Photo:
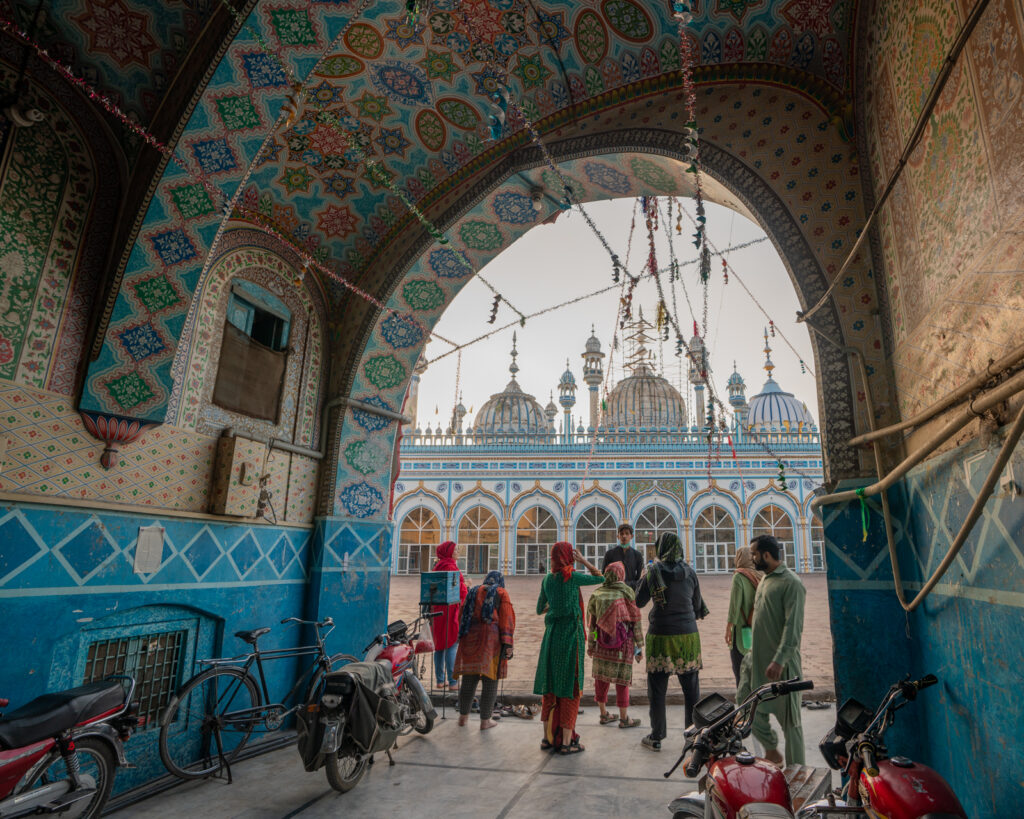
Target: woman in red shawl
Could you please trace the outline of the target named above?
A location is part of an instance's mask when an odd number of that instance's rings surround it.
[[[442,615],[431,620],[431,630],[435,648],[434,655],[435,678],[439,687],[443,689],[447,686],[451,691],[458,688],[454,671],[459,632],[459,612],[468,590],[466,582],[460,571],[456,561],[457,545],[451,541],[446,541],[437,547],[437,559],[433,571],[459,571],[460,595],[459,603],[432,606],[432,610]]]

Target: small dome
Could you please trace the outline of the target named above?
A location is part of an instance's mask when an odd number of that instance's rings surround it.
[[[686,428],[686,413],[683,400],[678,391],[664,378],[657,375],[646,364],[635,367],[634,373],[617,384],[608,396],[604,422],[604,427],[649,428]]]
[[[551,399],[545,408],[545,412],[549,414],[557,415],[559,409]]]
[[[750,399],[749,404],[750,408],[747,420],[748,428],[760,431],[780,431],[789,432],[808,431],[815,427],[815,422],[805,404],[794,397],[792,393],[785,392],[773,378],[769,377],[761,392]]]
[[[567,368],[565,372],[561,376],[559,382],[559,386],[567,386],[571,385],[575,386],[576,382],[573,374],[570,369]]]
[[[475,427],[485,435],[512,435],[533,434],[544,432],[549,424],[542,408],[533,396],[523,392],[513,377],[503,392],[493,395],[482,405],[475,418]]]
[[[601,346],[600,341],[594,334],[586,341],[585,350],[588,353],[596,353],[601,351]]]
[[[745,383],[741,375],[735,370],[730,376],[727,382],[727,386],[745,388]]]

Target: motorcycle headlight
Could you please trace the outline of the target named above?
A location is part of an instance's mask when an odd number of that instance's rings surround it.
[[[833,728],[823,737],[819,744],[819,750],[829,767],[835,770],[842,770],[845,765],[845,761],[848,757],[845,740],[837,736],[836,730]]]

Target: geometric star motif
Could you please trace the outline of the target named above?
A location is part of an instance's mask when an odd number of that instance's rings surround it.
[[[384,117],[393,113],[390,107],[386,96],[376,96],[365,90],[363,94],[355,103],[359,117],[371,119],[380,122]]]
[[[524,58],[521,54],[518,58],[518,66],[512,73],[519,77],[526,89],[544,85],[545,80],[553,73],[542,62],[540,55],[535,55]]]
[[[432,79],[443,79],[447,82],[452,82],[457,69],[454,63],[452,52],[446,51],[435,51],[428,49],[426,56],[421,60],[421,64],[426,72],[428,77]]]
[[[89,38],[89,50],[107,55],[124,70],[134,62],[146,70],[150,69],[150,58],[159,53],[159,47],[149,31],[147,15],[130,10],[119,0],[94,0],[87,5],[87,11],[72,18]]]
[[[547,13],[542,10],[538,10],[537,14],[539,21],[532,22],[531,26],[537,33],[542,42],[549,44],[556,52],[563,41],[571,36],[565,25],[565,12]]]
[[[404,158],[405,152],[410,143],[405,137],[401,129],[399,128],[390,129],[382,128],[381,133],[376,140],[377,144],[381,146],[384,155],[398,154]]]
[[[328,205],[318,218],[318,227],[325,235],[343,238],[356,231],[357,219],[347,206]]]
[[[422,35],[426,25],[415,25],[408,22],[405,14],[399,17],[386,20],[388,30],[385,34],[385,38],[393,41],[403,50],[412,45],[422,45],[424,41]]]
[[[747,12],[755,7],[763,4],[764,0],[716,0],[716,12],[720,14],[732,14],[738,22],[742,23]]]
[[[831,35],[835,30],[830,16],[835,7],[833,0],[792,0],[782,8],[781,13],[797,31],[809,31],[821,38]]]
[[[314,179],[305,165],[298,168],[286,168],[280,179],[289,194],[299,191],[308,192],[311,183]]]

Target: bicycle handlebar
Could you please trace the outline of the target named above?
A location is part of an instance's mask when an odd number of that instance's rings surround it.
[[[313,625],[319,628],[335,625],[332,617],[328,616],[322,621],[313,621],[305,620],[295,617],[286,618],[281,620],[282,625],[290,623]]]

